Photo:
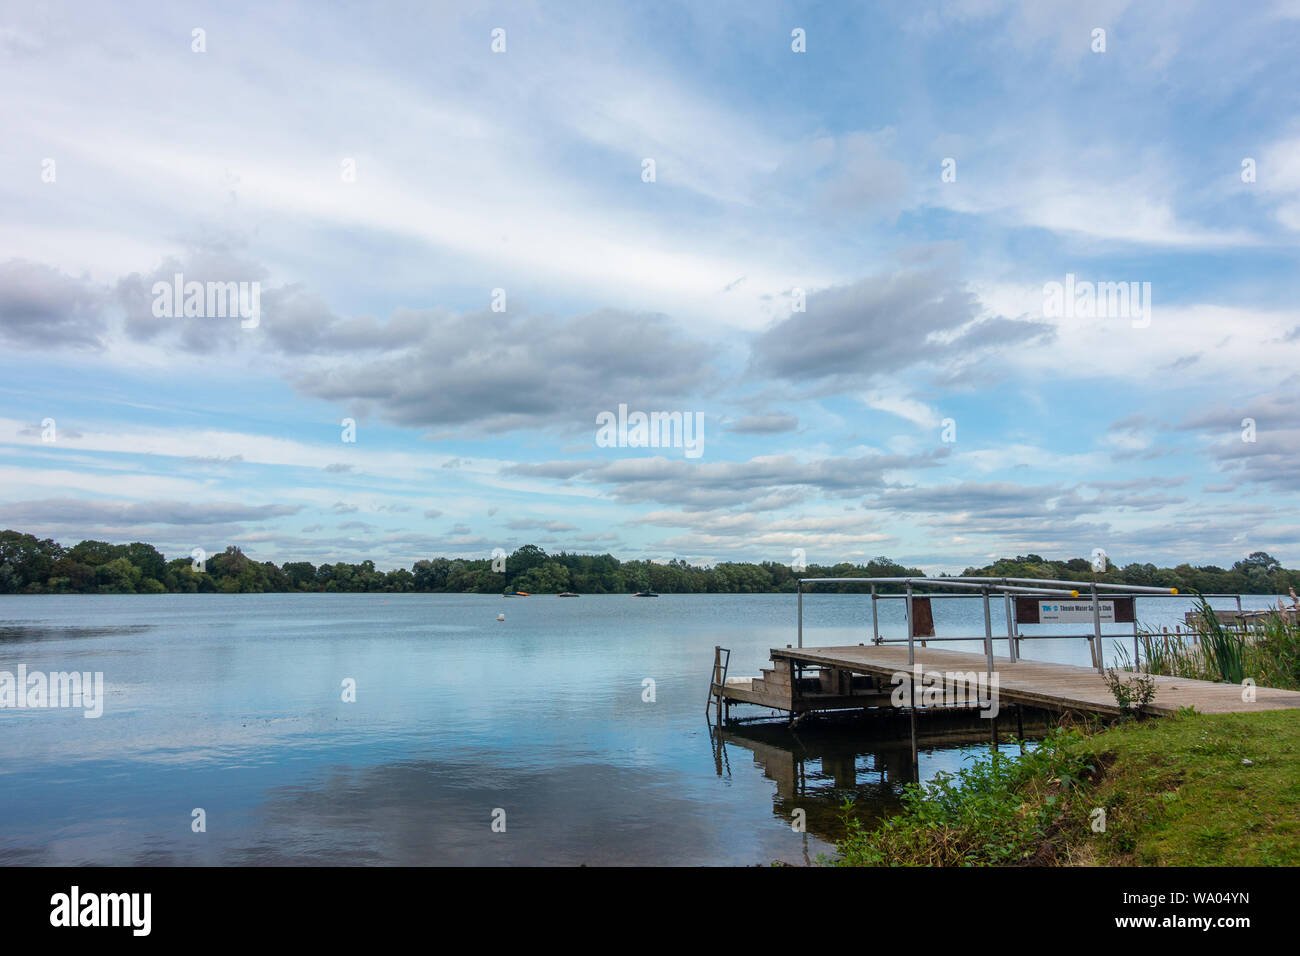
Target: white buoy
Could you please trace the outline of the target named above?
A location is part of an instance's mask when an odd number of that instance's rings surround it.
[[[504,613],[499,613],[497,617],[497,622],[505,622],[505,617]]]

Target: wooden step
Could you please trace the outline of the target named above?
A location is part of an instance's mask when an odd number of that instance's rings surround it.
[[[788,667],[785,673],[781,673],[779,670],[768,668],[762,668],[761,671],[763,675],[762,679],[770,686],[788,688],[791,683]]]

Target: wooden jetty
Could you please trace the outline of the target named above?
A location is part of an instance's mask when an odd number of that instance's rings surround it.
[[[892,706],[895,674],[911,674],[917,665],[952,698],[969,686],[970,675],[985,675],[986,660],[984,654],[915,647],[912,664],[905,645],[861,645],[841,647],[771,649],[772,667],[756,678],[726,677],[721,693],[724,706],[743,702],[796,715],[813,711]],[[1102,675],[1091,667],[1032,661],[996,660],[998,703],[1118,717],[1121,711]],[[1145,709],[1152,714],[1171,714],[1186,706],[1205,714],[1300,708],[1300,692],[1259,687],[1253,689],[1254,701],[1244,701],[1242,686],[1155,675],[1155,698]]]
[[[758,677],[729,677],[730,651],[716,647],[708,702],[721,725],[733,705],[748,704],[789,713],[792,720],[808,712],[898,707],[894,689],[901,686],[908,692],[903,704],[911,713],[926,706],[979,706],[996,718],[997,707],[1010,706],[1118,717],[1122,712],[1104,677],[1103,641],[1108,638],[1133,638],[1136,659],[1138,632],[1132,601],[1135,593],[1157,596],[1178,594],[1169,589],[1104,584],[1105,594],[1096,583],[999,578],[821,578],[798,582],[798,646],[771,649],[771,665]],[[803,647],[803,600],[805,587],[823,583],[871,584],[873,643],[854,646]],[[1154,675],[1155,695],[1144,711],[1169,715],[1189,706],[1205,714],[1300,708],[1300,692]],[[929,602],[932,598],[983,597],[985,632],[983,636],[935,637]],[[1022,660],[1019,651],[1023,639],[1088,640],[1093,666],[1084,666]],[[908,637],[887,639],[880,635],[875,602],[891,598],[905,600]],[[1022,634],[1017,625],[1090,620],[1092,634]],[[989,603],[994,594],[1004,599],[1007,610],[1007,636],[993,636]],[[926,645],[941,641],[981,641],[983,653],[945,650]],[[1104,633],[1102,621],[1132,626],[1123,634]],[[880,594],[876,586],[886,584],[905,589],[902,594]],[[994,641],[1006,641],[1007,656],[995,658]],[[925,685],[938,689],[926,704]]]
[[[1252,625],[1260,625],[1275,615],[1289,625],[1295,625],[1300,617],[1300,608],[1292,607],[1278,607],[1255,610],[1244,611],[1239,608],[1235,610],[1214,609],[1214,615],[1219,623],[1228,627],[1249,629]],[[1203,633],[1205,628],[1199,611],[1189,611],[1184,614],[1185,624],[1196,633]]]

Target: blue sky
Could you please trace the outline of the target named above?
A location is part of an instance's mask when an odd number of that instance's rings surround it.
[[[1300,187],[1300,3],[966,2],[897,5],[699,4],[189,4],[5,8],[0,29],[0,525],[63,539],[148,540],[174,556],[236,544],[261,560],[365,560],[390,568],[437,554],[483,557],[522,545],[708,563],[724,560],[858,561],[882,554],[938,572],[1017,553],[1225,565],[1256,549],[1300,565],[1297,515]],[[619,408],[703,415],[703,452],[597,445],[596,416]],[[153,284],[179,274],[197,283],[258,282],[262,312],[254,329],[229,316],[157,317]],[[1149,291],[1149,322],[1113,313],[1050,315],[1044,287],[1067,277]]]

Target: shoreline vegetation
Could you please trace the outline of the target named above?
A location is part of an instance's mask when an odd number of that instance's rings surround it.
[[[922,571],[881,556],[863,564],[809,565],[799,572],[780,562],[722,562],[705,568],[679,559],[663,563],[644,560],[622,561],[610,554],[549,553],[535,545],[525,545],[504,559],[505,572],[493,570],[494,560],[438,557],[418,560],[408,569],[378,570],[370,559],[359,563],[258,562],[233,545],[198,562],[190,556],[168,559],[153,546],[139,541],[123,545],[88,539],[70,547],[13,530],[0,531],[0,594],[325,593],[497,593],[520,590],[532,594],[619,594],[650,590],[659,593],[793,593],[798,577],[924,576]],[[987,566],[965,568],[963,576],[1087,579],[1102,583],[1178,588],[1179,592],[1281,594],[1300,586],[1300,570],[1287,569],[1265,552],[1256,552],[1227,568],[1181,564],[1170,569],[1137,562],[1095,573],[1088,559],[1049,560],[1035,554],[1001,559]],[[842,585],[840,591],[858,590],[854,585]],[[820,585],[819,591],[834,591],[831,585]]]
[[[1059,728],[1021,757],[998,751],[983,755],[954,774],[940,774],[932,784],[906,786],[901,813],[872,828],[856,818],[850,803],[844,809],[847,833],[833,858],[820,861],[838,866],[1297,866],[1300,860],[1300,724],[1295,711],[1275,710],[1249,714],[1204,715],[1188,712],[1152,720],[1130,720],[1089,735],[1076,728]]]
[[[909,784],[903,791],[901,813],[869,828],[846,802],[843,811],[847,834],[828,863],[839,866],[936,866],[1065,865],[1218,866],[1300,866],[1300,712],[1284,710],[1206,716],[1187,709],[1174,716],[1145,720],[1138,705],[1110,727],[1092,720],[1082,728],[1061,726],[1017,757],[996,749],[953,774],[940,773],[927,785]],[[1243,628],[1224,628],[1203,597],[1198,597],[1198,637],[1146,634],[1142,673],[1241,684],[1248,678],[1260,686],[1300,691],[1300,622],[1284,611],[1272,611]],[[1129,693],[1110,670],[1117,701]]]

